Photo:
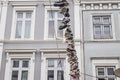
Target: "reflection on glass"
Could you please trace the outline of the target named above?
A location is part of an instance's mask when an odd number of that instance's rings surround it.
[[[54,71],[52,70],[48,70],[48,80],[54,80]]]
[[[62,59],[58,59],[57,62],[57,67],[64,67],[64,60]]]
[[[107,68],[107,74],[110,75],[114,75],[114,69],[112,68]]]
[[[109,17],[104,17],[103,20],[104,23],[109,23]]]
[[[16,28],[16,33],[15,37],[17,38],[21,38],[22,28],[22,21],[17,21]]]
[[[17,12],[17,18],[23,18],[23,12]]]
[[[22,73],[21,80],[28,80],[28,71],[22,71]]]
[[[52,59],[48,59],[48,67],[54,67],[54,60]]]
[[[110,35],[110,26],[109,25],[107,26],[108,25],[104,26],[104,34],[109,35]]]
[[[64,72],[62,71],[57,71],[57,80],[64,80]]]
[[[61,27],[61,22],[63,21],[59,20],[58,19],[57,31],[57,37],[61,37],[62,39],[63,35],[63,30],[59,30],[60,25]]]
[[[104,68],[98,68],[98,75],[104,75]]]
[[[54,28],[55,30],[54,26],[54,22],[55,21],[51,20],[49,22],[49,27],[48,36],[49,38],[53,38],[54,36],[54,30],[55,32]]]
[[[58,12],[57,15],[58,13],[58,18],[63,18],[63,14],[62,14]]]
[[[13,67],[19,67],[19,61],[13,61]]]
[[[55,12],[53,11],[48,11],[49,17],[49,19],[51,19],[55,18]]]
[[[100,17],[94,17],[94,22],[96,23],[100,23]]]
[[[26,12],[26,18],[31,18],[31,12]]]
[[[18,80],[18,71],[12,71],[12,80]]]
[[[22,63],[22,67],[28,68],[29,64],[29,61],[23,61]]]
[[[26,38],[30,38],[30,31],[31,25],[31,21],[25,21],[25,32],[24,37]]]

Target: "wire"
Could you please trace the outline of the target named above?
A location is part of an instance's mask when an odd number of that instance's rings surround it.
[[[54,26],[54,31],[55,41],[57,49],[57,53],[59,58],[58,57],[58,62],[57,66],[60,65],[60,66],[63,71],[63,68],[61,58],[59,51],[59,48],[57,39],[56,28]],[[50,11],[51,15],[50,15],[53,21],[53,11],[51,5],[51,3],[52,5],[51,0],[49,0],[50,4]],[[64,79],[65,80],[65,77],[63,77]],[[60,1],[61,0],[59,0],[59,1]],[[54,24],[53,23],[53,25],[54,25]]]
[[[54,35],[56,44],[57,50],[58,55],[59,53],[59,57],[60,59],[59,48],[57,40],[56,30],[54,26]],[[50,11],[51,15],[50,15],[53,21],[53,11],[51,5],[52,5],[51,0],[49,0],[50,4]],[[54,25],[54,24],[53,23],[53,25]]]
[[[60,62],[58,62],[59,64],[57,65],[61,64],[61,68],[62,66],[61,61],[61,57],[59,52],[59,48],[57,39],[56,30],[54,26],[54,33],[55,39],[57,50],[57,52],[59,59]],[[50,11],[51,15],[50,15],[53,21],[53,11],[51,5],[52,5],[51,0],[49,0],[50,6]],[[60,1],[61,0],[59,0],[59,1]],[[54,25],[54,24],[53,23],[53,25]]]
[[[88,74],[84,73],[80,73],[80,74],[84,74],[83,75],[95,78],[99,78],[98,77]]]

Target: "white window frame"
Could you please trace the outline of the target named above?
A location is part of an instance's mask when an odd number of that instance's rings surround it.
[[[98,16],[93,16],[93,20],[94,34],[94,39],[112,39],[113,38],[112,31],[112,26],[111,19],[111,15],[96,15]],[[95,35],[96,35],[95,32],[95,26],[98,26],[99,25],[102,33],[100,34],[100,38],[96,38]],[[104,26],[107,25],[108,25],[110,29],[110,34],[108,35],[111,35],[107,38],[105,37],[104,30]],[[109,18],[109,23],[105,24],[103,21],[103,17],[105,17]],[[96,17],[100,18],[100,23],[98,22],[94,22],[94,17]]]
[[[28,71],[27,80],[29,77],[29,71],[30,73],[29,69],[30,65],[29,67],[30,63],[30,59],[13,59],[11,60],[12,62],[12,67],[11,65],[12,70],[11,73],[12,75],[12,71],[18,71],[18,80],[20,80],[22,77],[22,71]],[[28,67],[26,68],[27,67],[22,67],[22,61],[27,61],[25,60],[29,61]],[[13,67],[13,61],[19,61],[19,67]],[[12,76],[11,74],[11,78],[12,80]]]
[[[113,68],[113,71],[115,71],[115,66],[96,66],[96,74],[97,78],[106,78],[104,79],[112,78],[116,79],[115,75],[107,75],[107,68]],[[104,75],[98,75],[98,68],[104,68]]]
[[[55,38],[49,38],[48,35],[48,28],[49,30],[48,26],[49,28],[48,23],[49,25],[48,20],[48,11],[52,10],[50,9],[57,11],[59,11],[59,8],[57,7],[50,6],[52,7],[48,6],[45,6],[45,18],[44,25],[45,23],[44,34],[44,39],[47,40],[55,40]],[[57,39],[62,39],[59,37],[57,37]],[[65,32],[63,29],[63,34],[64,36],[64,32]],[[61,37],[64,38],[64,37],[65,36]]]
[[[116,69],[119,68],[119,59],[115,58],[117,59],[111,59],[113,58],[109,59],[104,59],[100,58],[102,59],[92,59],[92,66],[93,76],[96,76],[96,66],[114,66]],[[96,80],[96,78],[93,78],[93,80]],[[117,80],[120,80],[120,79],[117,78]]]
[[[35,60],[35,54],[36,50],[6,50],[6,62],[5,73],[4,80],[11,80],[12,74],[12,59],[24,59],[22,60],[27,59],[29,59],[29,69],[28,74],[29,72],[28,76],[28,80],[34,80],[34,74]]]
[[[13,7],[13,15],[12,24],[11,37],[10,39],[13,40],[34,40],[34,36],[35,24],[35,17],[36,7],[34,6],[25,6],[19,7],[21,6],[17,6]],[[30,34],[30,38],[25,39],[27,38],[21,38],[19,39],[15,38],[16,30],[16,12],[18,11],[32,11],[32,16],[31,21],[32,19],[31,23],[31,27],[30,31],[31,29]]]
[[[107,12],[102,12],[104,13],[98,12],[100,13],[97,12],[93,12],[95,13],[91,13],[90,18],[90,26],[92,27],[91,30],[92,36],[91,34],[91,39],[95,41],[109,41],[107,40],[111,41],[109,40],[115,40],[116,39],[115,36],[115,28],[114,17],[113,13]],[[110,15],[111,16],[111,20],[112,24],[111,23],[112,29],[111,27],[112,33],[112,38],[110,39],[94,39],[94,33],[93,20],[93,16],[99,16],[101,15],[105,16],[103,15]]]
[[[70,70],[69,72],[70,69],[68,61],[67,63],[66,51],[64,50],[60,50],[60,48],[58,53],[57,51],[59,50],[55,49],[57,50],[53,49],[43,49],[45,50],[40,50],[41,54],[41,62],[42,60],[41,65],[41,74],[42,72],[40,80],[47,80],[47,74],[46,76],[47,72],[47,68],[46,70],[47,64],[47,60],[48,58],[55,59],[59,59],[60,58],[65,59],[65,65],[64,63],[65,68],[64,75],[64,80],[70,80],[70,74],[69,76]]]

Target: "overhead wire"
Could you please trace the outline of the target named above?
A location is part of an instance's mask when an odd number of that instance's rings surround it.
[[[60,59],[59,48],[57,38],[55,26],[54,28],[54,35],[56,44],[57,50],[58,55],[59,53],[59,57]],[[52,15],[50,15],[53,21],[53,10],[51,6],[52,6],[52,2],[53,1],[49,0],[50,6],[50,14]],[[53,25],[54,27],[54,24]]]
[[[60,65],[60,67],[63,71],[63,67],[60,54],[59,49],[58,40],[57,39],[56,28],[53,23],[54,29],[54,33],[55,41],[57,49],[58,58],[58,62],[57,66]],[[53,1],[49,0],[50,6],[50,14],[52,15],[50,15],[53,21],[53,10],[51,6],[52,6],[52,2]],[[65,77],[63,75],[63,79],[65,80]],[[59,0],[59,1],[60,1],[61,0]]]

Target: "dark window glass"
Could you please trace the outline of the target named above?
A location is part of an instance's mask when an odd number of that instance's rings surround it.
[[[114,69],[112,68],[107,68],[107,74],[110,75],[114,75]]]
[[[28,71],[22,71],[22,73],[21,80],[28,80]]]
[[[48,70],[48,80],[54,80],[54,71],[52,70]]]
[[[19,61],[13,61],[13,67],[19,67]]]
[[[23,67],[27,68],[29,65],[29,61],[23,61],[22,63],[22,67]]]
[[[64,80],[64,72],[62,71],[57,71],[57,80]]]
[[[18,71],[12,71],[12,80],[18,80]]]

